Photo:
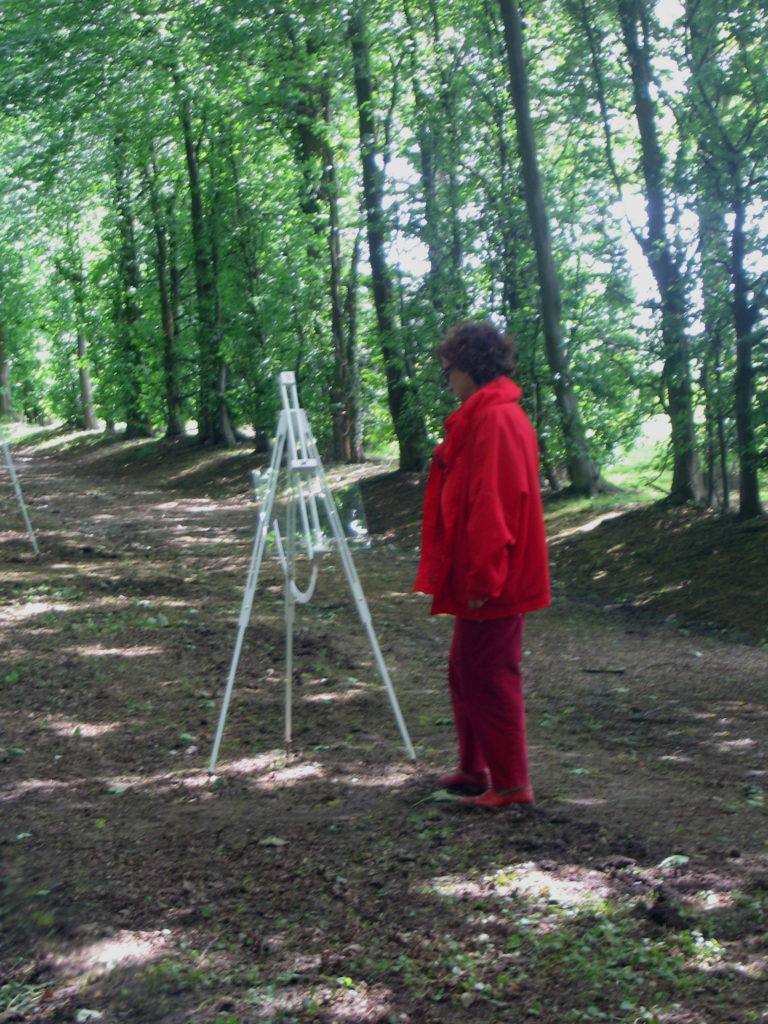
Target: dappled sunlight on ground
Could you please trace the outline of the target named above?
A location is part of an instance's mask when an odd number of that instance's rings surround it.
[[[462,898],[479,898],[489,893],[499,897],[518,897],[546,902],[550,905],[597,907],[598,901],[610,895],[611,889],[606,883],[605,875],[587,869],[582,866],[561,864],[549,871],[542,870],[541,866],[530,862],[508,864],[491,875],[475,878],[462,874],[451,876],[439,876],[419,884],[419,891],[451,899]]]
[[[370,687],[368,684],[364,686],[351,686],[342,691],[338,690],[328,690],[321,692],[317,692],[310,694],[304,693],[301,697],[301,703],[308,703],[318,702],[323,703],[341,703],[355,701],[360,695],[369,691]],[[309,680],[305,685],[311,685],[313,681]]]
[[[5,606],[0,612],[0,623],[6,621],[10,623],[17,622],[22,622],[27,619],[34,619],[46,613],[60,613],[65,612],[69,609],[69,605],[40,600],[22,601],[15,605]]]
[[[68,653],[77,654],[84,657],[105,657],[136,658],[157,656],[163,653],[163,648],[159,646],[144,646],[132,645],[128,647],[108,647],[79,645],[61,648]]]
[[[30,794],[37,793],[49,794],[61,790],[65,790],[80,784],[82,780],[69,781],[41,778],[28,778],[4,787],[0,792],[0,802],[8,802]]]
[[[560,541],[566,538],[581,534],[592,532],[605,522],[618,518],[626,513],[626,508],[619,511],[613,511],[600,514],[576,525],[561,529],[557,528],[556,522],[548,529],[548,541],[550,545],[555,545]]]
[[[256,780],[258,785],[268,785],[270,789],[275,785],[289,787],[301,784],[309,780],[322,778],[328,773],[322,765],[308,762],[293,764],[288,764],[273,768],[268,779]]]
[[[234,761],[220,760],[211,778],[221,777],[229,779],[239,775],[245,781],[258,788],[265,787],[272,791],[276,786],[289,788],[309,781],[332,778],[346,786],[356,787],[390,788],[402,785],[412,777],[412,770],[391,765],[383,769],[379,767],[344,772],[341,776],[320,761],[305,760],[301,755],[288,753],[283,749],[276,749],[256,757],[242,758]]]
[[[611,891],[602,872],[591,871],[580,865],[559,863],[556,869],[543,870],[541,865],[530,862],[523,862],[505,867],[487,879],[496,894],[523,896],[563,906],[576,906],[587,905],[599,910],[598,901],[608,897]]]
[[[231,775],[240,774],[249,777],[264,772],[272,772],[276,766],[284,761],[285,757],[284,751],[272,751],[264,754],[231,760],[221,759],[217,762],[215,775]]]
[[[174,936],[169,928],[155,931],[121,931],[114,935],[87,942],[55,957],[56,967],[62,972],[67,974],[72,978],[92,979],[105,972],[129,965],[143,965],[161,956],[174,941]],[[100,930],[100,925],[94,925],[94,930]]]
[[[607,798],[593,796],[589,797],[585,796],[572,795],[559,798],[564,804],[586,808],[592,807],[596,808],[604,806],[608,803]]]
[[[84,1009],[110,1020],[170,1024],[246,1024],[279,1019],[308,1024],[496,1024],[504,1020],[731,1024],[764,1007],[766,876],[765,682],[768,650],[658,625],[651,615],[683,614],[705,568],[722,588],[730,563],[749,571],[759,527],[751,524],[743,558],[712,565],[712,550],[725,545],[722,526],[685,512],[612,516],[598,504],[552,518],[555,603],[526,624],[526,673],[534,808],[473,812],[438,789],[438,773],[454,763],[454,738],[444,675],[451,621],[429,617],[428,602],[411,594],[423,478],[360,476],[375,545],[355,562],[420,761],[407,762],[341,568],[328,558],[311,602],[300,610],[295,630],[293,743],[283,749],[285,636],[282,573],[268,551],[245,641],[220,761],[208,770],[254,532],[252,492],[245,470],[254,456],[151,441],[124,446],[95,440],[91,451],[29,459],[25,474],[45,539],[43,559],[33,560],[18,532],[0,573],[0,668],[3,892],[0,901],[0,1014],[23,1005],[29,1021],[75,1021]],[[763,593],[753,593],[756,623]]]
[[[482,881],[470,879],[465,875],[449,875],[447,876],[438,876],[432,879],[419,882],[416,891],[420,894],[436,895],[450,899],[469,897],[479,897],[483,891]]]
[[[123,723],[117,721],[108,723],[97,724],[69,719],[59,716],[52,716],[45,720],[45,726],[62,737],[89,738],[102,736],[122,728]]]

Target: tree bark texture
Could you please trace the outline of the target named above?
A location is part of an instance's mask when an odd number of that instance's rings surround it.
[[[189,100],[176,74],[175,82],[179,98],[179,116],[183,134],[185,158],[188,178],[197,317],[198,383],[198,438],[201,443],[218,444],[225,440],[222,430],[220,385],[222,372],[217,315],[216,283],[208,239],[198,149],[194,136]]]
[[[330,124],[329,94],[326,84],[302,80],[300,87],[301,102],[294,104],[293,113],[299,160],[306,184],[307,196],[302,205],[303,212],[311,219],[317,236],[324,236],[327,253],[330,324],[334,359],[330,395],[334,458],[349,463],[363,461],[356,346],[352,323],[345,316],[341,241],[335,154],[328,141]],[[312,58],[317,49],[313,44],[307,44],[307,55]],[[309,253],[311,261],[317,263],[321,256],[319,251]]]
[[[736,339],[736,365],[734,386],[736,427],[740,472],[740,495],[739,512],[742,517],[753,517],[762,514],[758,474],[759,462],[758,444],[753,419],[753,405],[755,393],[753,357],[754,333],[759,317],[758,309],[749,299],[748,278],[745,266],[746,241],[745,237],[746,207],[739,183],[735,182],[732,210],[734,223],[731,235],[732,304]]]
[[[98,426],[88,361],[88,339],[86,329],[86,283],[80,252],[73,234],[66,232],[69,252],[69,260],[65,257],[56,260],[56,267],[59,274],[70,286],[74,310],[77,351],[78,382],[81,422],[84,429],[95,430]]]
[[[664,153],[658,137],[655,106],[652,96],[653,80],[648,33],[648,13],[644,0],[618,0],[618,9],[624,42],[630,66],[636,119],[639,131],[641,151],[641,167],[645,190],[648,231],[639,240],[659,292],[663,365],[662,379],[671,426],[671,440],[673,456],[673,476],[670,499],[673,504],[702,501],[703,493],[694,422],[689,347],[686,331],[686,300],[684,279],[668,235],[664,178]]]
[[[378,147],[373,109],[374,95],[364,21],[357,6],[350,16],[348,29],[353,58],[362,169],[363,187],[373,299],[386,378],[389,407],[399,448],[401,471],[414,471],[424,467],[428,445],[425,424],[408,374],[395,320],[393,294],[385,247],[387,238],[386,215],[384,210],[382,175],[379,165],[384,156]]]
[[[143,362],[143,355],[137,335],[138,325],[143,315],[137,300],[141,284],[135,234],[134,219],[130,189],[125,170],[124,141],[120,136],[114,140],[114,200],[119,236],[118,276],[115,318],[123,372],[120,382],[120,389],[126,426],[125,433],[128,438],[148,436],[152,434],[150,418],[141,407]]]
[[[162,210],[157,187],[157,173],[155,167],[149,167],[146,177],[152,212],[153,228],[155,239],[155,263],[162,328],[162,352],[163,386],[166,416],[165,437],[179,437],[185,434],[179,363],[177,352],[177,307],[175,303],[172,283],[177,272],[171,265],[172,248],[169,244],[169,233],[168,222],[173,223],[173,209],[170,201],[166,212]]]
[[[0,417],[7,419],[11,417],[12,411],[10,385],[10,362],[5,324],[0,319]]]
[[[572,489],[577,493],[592,494],[601,489],[600,470],[590,457],[586,436],[571,378],[569,363],[562,334],[560,289],[553,256],[550,232],[545,206],[536,145],[531,116],[527,72],[524,55],[522,24],[515,0],[499,0],[503,22],[512,96],[515,112],[518,146],[525,188],[525,199],[535,252],[541,297],[542,322],[546,352],[566,447],[568,473]]]

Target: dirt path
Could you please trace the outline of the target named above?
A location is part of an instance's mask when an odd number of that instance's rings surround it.
[[[70,1020],[77,1007],[95,1006],[113,1021],[412,1021],[507,1020],[490,1004],[447,999],[437,1009],[369,964],[365,981],[320,1000],[324,977],[348,975],[374,944],[379,961],[427,957],[440,934],[464,935],[471,901],[499,896],[499,878],[515,864],[519,898],[545,884],[555,901],[607,893],[648,894],[647,910],[673,926],[691,915],[718,914],[731,891],[768,887],[766,776],[768,650],[670,629],[558,596],[551,610],[530,617],[526,637],[530,748],[537,803],[533,809],[478,815],[434,796],[437,773],[453,764],[453,738],[443,676],[450,621],[429,619],[424,599],[410,593],[416,558],[412,518],[380,478],[367,490],[368,515],[378,541],[354,557],[418,760],[407,759],[339,564],[326,560],[315,597],[297,619],[293,752],[282,750],[284,637],[280,572],[265,558],[214,782],[206,770],[232,648],[254,529],[254,513],[241,462],[230,479],[215,460],[205,472],[195,460],[149,466],[134,485],[135,466],[95,457],[20,454],[17,464],[43,555],[35,560],[10,500],[1,509],[6,528],[0,535],[0,745],[5,983],[52,993],[26,1014],[1,1020]],[[313,988],[320,1010],[249,1008],[253,977],[210,989],[181,962],[179,950],[216,942],[230,945],[240,966],[258,961],[261,980],[292,976]],[[173,952],[180,977],[145,969]],[[404,516],[402,528],[392,529],[394,507]],[[563,1024],[562,1011],[537,1018]],[[671,1020],[731,1020],[724,1015]],[[119,946],[129,934],[136,949]]]

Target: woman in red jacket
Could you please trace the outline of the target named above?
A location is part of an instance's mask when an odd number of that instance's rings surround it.
[[[521,390],[511,378],[515,365],[514,343],[489,323],[465,322],[450,330],[437,350],[447,384],[461,404],[445,421],[445,438],[433,455],[424,501],[421,560],[413,590],[433,595],[431,613],[455,615],[448,673],[458,745],[459,769],[440,778],[442,787],[467,793],[463,804],[491,808],[534,802],[529,778],[521,669],[524,614],[550,604],[548,557],[539,482],[538,443],[532,426],[520,405]]]

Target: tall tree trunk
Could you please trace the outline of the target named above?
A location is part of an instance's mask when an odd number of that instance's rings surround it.
[[[500,309],[505,321],[510,322],[522,306],[520,278],[521,252],[524,245],[528,245],[529,232],[522,238],[520,225],[513,211],[513,205],[519,201],[520,195],[512,198],[505,186],[515,175],[505,122],[506,108],[504,101],[494,95],[492,105],[499,184],[499,194],[495,199],[498,237],[501,293],[500,298]]]
[[[12,410],[10,386],[10,364],[5,324],[0,320],[0,417],[5,418],[10,418],[12,414]]]
[[[343,287],[343,302],[341,313],[347,326],[344,335],[347,347],[347,355],[341,362],[346,367],[352,368],[354,373],[354,384],[345,381],[339,382],[340,389],[350,389],[354,404],[351,408],[350,416],[343,425],[346,434],[345,445],[349,443],[351,455],[350,461],[359,462],[364,460],[362,428],[362,419],[359,408],[359,391],[357,331],[357,314],[358,310],[357,293],[358,269],[362,236],[360,231],[355,237],[346,277],[346,282]]]
[[[725,431],[725,421],[728,405],[723,377],[723,360],[727,334],[723,296],[727,289],[728,244],[725,229],[724,211],[714,181],[708,172],[706,155],[698,153],[699,172],[696,189],[696,200],[701,268],[702,316],[704,326],[701,377],[701,385],[704,395],[707,444],[707,503],[714,506],[718,502],[723,512],[728,511],[730,504],[730,489]]]
[[[174,79],[178,95],[179,115],[183,137],[189,192],[197,320],[198,382],[197,420],[198,424],[198,438],[201,443],[219,444],[223,441],[220,396],[222,367],[221,363],[219,329],[216,313],[217,304],[215,275],[210,250],[204,207],[198,148],[194,138],[190,101],[176,73]]]
[[[414,96],[415,134],[418,146],[420,183],[424,206],[423,228],[420,239],[426,247],[429,265],[424,286],[426,296],[435,313],[435,333],[440,334],[466,315],[468,304],[466,288],[462,272],[463,258],[463,235],[459,213],[460,203],[456,169],[456,158],[448,153],[456,148],[453,144],[454,127],[457,123],[456,104],[453,87],[446,71],[440,71],[440,89],[436,96],[429,95],[422,86],[423,65],[419,55],[419,25],[409,0],[403,0],[403,10],[411,34],[407,44],[410,67],[411,88]],[[441,33],[434,9],[430,18],[419,5],[422,22],[430,22],[424,31],[430,31],[436,50],[442,47]]]
[[[223,208],[223,199],[219,185],[221,176],[215,166],[212,170],[212,175],[215,185],[210,201],[210,215],[207,219],[210,256],[214,286],[214,317],[216,344],[217,351],[221,353],[222,326],[223,316],[220,284],[221,272],[219,241],[221,234],[218,221],[220,212]],[[229,368],[223,356],[218,356],[219,376],[217,389],[218,431],[219,442],[233,449],[238,442],[233,427],[227,395],[229,384]]]
[[[736,368],[734,384],[736,428],[740,471],[740,498],[739,511],[741,516],[752,517],[762,514],[758,476],[759,458],[758,444],[753,420],[754,382],[753,350],[755,343],[755,328],[759,318],[759,308],[748,299],[748,279],[745,267],[746,242],[745,235],[746,207],[739,180],[732,184],[734,198],[732,206],[733,222],[731,241],[732,306],[736,337]],[[734,177],[738,178],[739,170],[734,168]]]
[[[117,137],[114,141],[114,196],[119,235],[117,295],[115,305],[115,321],[121,353],[121,382],[120,393],[126,425],[125,433],[127,438],[151,436],[151,419],[142,407],[142,382],[144,358],[136,333],[142,314],[137,298],[141,284],[135,236],[133,211],[129,183],[126,176],[123,138]]]
[[[171,248],[168,241],[168,222],[173,222],[173,210],[169,201],[167,213],[162,211],[157,186],[157,168],[153,165],[147,170],[146,178],[152,212],[155,241],[155,262],[161,318],[163,342],[162,358],[163,376],[163,386],[166,414],[165,437],[180,437],[186,433],[182,411],[183,401],[181,393],[179,361],[177,351],[177,312],[172,287]]]
[[[77,346],[78,382],[84,429],[89,430],[98,430],[98,421],[95,411],[95,405],[90,374],[88,367],[88,339],[79,324],[76,331]]]
[[[503,22],[512,96],[515,112],[518,145],[525,187],[525,198],[535,252],[541,297],[542,323],[546,350],[567,453],[567,468],[572,489],[579,494],[595,494],[602,486],[599,468],[592,460],[571,377],[569,362],[562,333],[560,289],[553,256],[550,231],[545,206],[534,132],[531,118],[527,71],[524,57],[522,24],[515,0],[499,0]]]
[[[349,18],[348,29],[353,58],[362,169],[363,187],[373,299],[376,314],[379,340],[384,363],[390,412],[399,447],[400,467],[403,471],[419,470],[425,465],[428,446],[426,427],[408,370],[394,315],[393,291],[385,250],[387,236],[386,217],[383,205],[383,186],[378,162],[384,157],[378,147],[375,121],[373,111],[374,95],[364,21],[360,6],[356,4]]]
[[[58,273],[70,286],[73,300],[77,349],[78,383],[80,411],[80,425],[87,430],[94,430],[98,427],[88,361],[88,339],[86,331],[87,316],[86,293],[86,282],[79,245],[73,232],[67,228],[65,233],[68,249],[68,257],[59,258],[55,262]]]
[[[360,418],[356,339],[345,313],[338,191],[335,153],[329,142],[331,123],[329,91],[325,80],[319,82],[303,74],[295,90],[302,98],[294,105],[293,116],[299,163],[303,173],[306,189],[302,210],[310,220],[318,237],[324,236],[327,253],[330,324],[334,358],[330,397],[334,458],[350,463],[363,461]],[[319,47],[311,40],[306,44],[306,56],[312,61]],[[321,257],[320,246],[310,245],[309,261],[317,262]]]
[[[699,208],[705,323],[709,304],[715,305],[720,319],[724,318],[728,293],[727,313],[735,338],[735,368],[733,382],[733,404],[735,415],[740,487],[740,515],[755,516],[762,514],[759,481],[759,446],[755,425],[755,382],[754,349],[766,335],[759,331],[762,298],[751,294],[755,285],[748,272],[748,219],[761,204],[754,191],[759,197],[763,178],[754,174],[755,165],[762,167],[765,155],[760,133],[765,123],[765,94],[764,75],[749,73],[747,86],[743,78],[744,59],[748,68],[752,59],[740,47],[738,30],[729,43],[724,40],[720,5],[687,1],[685,11],[690,77],[690,120],[700,142],[697,148],[698,189],[706,200]],[[719,379],[722,375],[720,354],[721,344],[710,357]],[[718,429],[724,449],[722,399],[719,404]],[[738,107],[732,103],[734,83],[741,85]],[[707,259],[710,238],[716,239],[717,246]],[[728,497],[727,474],[723,473],[726,502]],[[707,331],[720,341],[720,329],[716,333]]]
[[[662,350],[662,379],[670,421],[673,458],[673,476],[670,499],[673,504],[702,501],[703,494],[694,423],[689,347],[686,331],[686,300],[683,276],[668,235],[664,178],[664,155],[657,132],[648,26],[648,12],[644,0],[618,0],[618,8],[624,42],[630,65],[636,118],[640,135],[642,175],[644,180],[647,216],[647,232],[639,240],[656,284],[660,299]]]
[[[258,298],[263,292],[264,288],[262,271],[259,262],[259,249],[253,228],[253,213],[241,193],[242,176],[235,151],[231,147],[228,156],[235,223],[235,236],[238,246],[242,270],[245,280],[246,305],[245,312],[248,318],[251,342],[245,355],[243,374],[248,384],[248,404],[250,421],[254,431],[254,447],[257,452],[265,453],[269,452],[269,440],[272,434],[277,406],[273,407],[274,383],[264,372],[263,366],[267,356],[268,336]]]
[[[331,324],[334,352],[334,376],[331,395],[334,447],[336,456],[349,463],[364,461],[359,400],[359,385],[354,311],[346,306],[344,297],[336,173],[333,153],[329,150],[324,168],[327,190],[329,215],[328,238],[330,272],[329,277],[331,304]],[[348,289],[347,300],[354,302],[354,291]]]

